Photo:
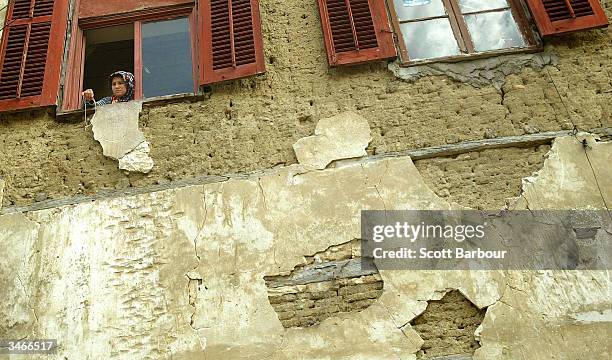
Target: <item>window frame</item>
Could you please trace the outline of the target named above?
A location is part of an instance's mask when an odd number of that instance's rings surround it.
[[[197,12],[196,1],[152,8],[126,13],[120,13],[94,17],[75,19],[71,31],[72,37],[70,47],[70,52],[67,64],[67,76],[65,84],[63,100],[61,108],[63,112],[80,109],[85,60],[84,56],[86,44],[84,31],[119,25],[134,24],[134,65],[135,87],[135,100],[143,100],[142,77],[142,41],[141,34],[142,24],[146,23],[183,18],[188,18],[191,42],[192,68],[194,85],[193,92],[188,94],[198,94],[199,88],[199,72],[197,28]],[[79,12],[77,0],[75,15]]]
[[[522,35],[528,46],[518,48],[509,48],[480,52],[476,52],[465,21],[464,15],[461,11],[458,0],[441,0],[446,11],[446,17],[448,17],[455,40],[462,54],[449,56],[425,59],[411,60],[404,39],[401,29],[401,23],[397,14],[393,0],[388,0],[388,7],[399,50],[399,62],[400,66],[404,67],[441,62],[458,62],[462,61],[496,56],[515,53],[525,53],[541,51],[543,48],[541,41],[536,37],[531,26],[527,16],[527,11],[520,0],[507,0],[508,6],[503,9],[510,10]],[[495,10],[475,11],[467,14],[475,14],[499,11],[506,11],[497,9]],[[410,22],[423,21],[440,17],[435,17],[418,19]]]

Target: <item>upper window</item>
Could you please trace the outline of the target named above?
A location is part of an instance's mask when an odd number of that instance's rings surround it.
[[[135,99],[141,99],[173,94],[197,93],[199,86],[259,74],[265,71],[258,0],[144,0],[136,1],[114,0],[14,0],[9,2],[0,49],[0,111],[21,109],[62,104],[62,111],[81,108],[81,94],[84,89],[93,88],[96,100],[110,95],[108,76],[118,70],[133,72],[135,77]],[[67,64],[63,63],[65,45],[69,46]],[[67,22],[70,11],[72,22]]]
[[[200,85],[235,79],[265,72],[258,0],[199,0],[196,7],[194,0],[144,0],[132,3],[119,0],[110,0],[102,6],[95,0],[80,0],[79,19],[73,26],[71,47],[63,106],[64,110],[80,108],[80,94],[83,89],[93,88],[96,100],[109,95],[108,75],[118,70],[133,72],[135,79],[135,100],[175,94],[196,93]]]
[[[498,54],[503,52],[522,51],[538,49],[538,44],[529,24],[525,4],[529,7],[534,22],[543,37],[608,26],[608,21],[599,0],[318,0],[324,38],[329,64],[333,66],[396,58],[395,46],[398,47],[402,63],[408,65],[437,61],[462,59],[483,54]],[[395,40],[388,25],[387,6],[395,29]]]
[[[393,9],[392,13],[399,39],[399,45],[404,63],[410,63],[418,61],[453,57],[511,49],[522,49],[535,45],[522,17],[521,8],[517,7],[513,0],[393,0]]]
[[[109,84],[109,75],[119,70],[127,71],[134,74],[136,81],[136,99],[148,98],[167,95],[197,92],[197,65],[193,60],[195,55],[192,45],[195,41],[191,29],[195,26],[189,22],[193,18],[179,15],[175,18],[146,21],[137,21],[123,25],[111,26],[89,29],[83,32],[83,41],[85,49],[83,83],[83,89],[93,89],[96,100],[111,95]]]

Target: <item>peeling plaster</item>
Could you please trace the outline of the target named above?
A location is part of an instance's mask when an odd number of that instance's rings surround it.
[[[153,168],[154,164],[153,159],[149,156],[150,148],[150,144],[146,141],[144,141],[141,143],[132,150],[123,156],[118,159],[119,165],[119,169],[128,170],[126,171],[135,172],[148,173]]]
[[[364,117],[352,112],[347,112],[336,116],[320,120],[317,124],[314,136],[306,137],[298,140],[293,146],[298,162],[303,165],[317,169],[323,169],[334,160],[361,157],[367,155],[365,150],[372,139],[368,122]]]
[[[132,101],[128,102],[111,104],[97,107],[96,111],[91,120],[93,134],[95,139],[101,144],[104,155],[119,161],[119,168],[129,171],[135,171],[144,173],[148,173],[153,167],[153,160],[149,157],[150,147],[143,134],[138,128],[139,116],[142,109],[142,101]]]
[[[542,168],[533,175],[523,179],[521,193],[519,197],[508,200],[512,209],[533,209],[536,204],[545,209],[607,209],[606,204],[612,204],[612,193],[608,190],[612,188],[612,180],[607,172],[609,168],[610,154],[612,154],[612,142],[596,142],[597,137],[590,134],[580,133],[575,136],[560,137],[555,139]],[[586,146],[582,144],[584,139]]]
[[[597,323],[599,322],[612,323],[612,309],[605,309],[601,311],[592,311],[573,314],[572,317],[576,323],[587,324]]]
[[[482,326],[476,331],[482,347],[475,352],[474,359],[607,358],[608,321],[575,321],[601,319],[590,314],[610,309],[608,271],[444,271],[379,271],[385,287],[379,299],[363,311],[331,317],[312,327],[284,329],[269,301],[264,276],[287,273],[304,260],[304,254],[313,254],[360,237],[359,210],[368,209],[449,209],[458,207],[439,198],[428,188],[408,156],[346,163],[340,167],[316,171],[299,164],[277,169],[273,172],[126,197],[100,200],[27,214],[35,222],[18,213],[0,216],[0,244],[8,248],[18,239],[22,247],[0,264],[0,324],[11,334],[35,333],[39,338],[75,339],[61,347],[59,356],[85,353],[91,359],[183,358],[230,359],[265,358],[274,360],[303,359],[414,359],[423,342],[409,322],[425,310],[428,300],[440,298],[446,291],[457,289],[478,308],[488,307]],[[612,195],[604,177],[611,159],[610,143],[596,142],[587,151],[593,167],[589,167],[582,143],[573,137],[557,139],[542,171],[525,186],[523,194],[531,209],[554,208],[602,208],[604,204],[594,178],[598,178],[604,197]],[[18,272],[26,290],[17,285],[14,272]],[[13,303],[21,308],[16,318]],[[578,182],[585,186],[567,187]]]
[[[507,75],[520,73],[523,68],[530,67],[541,71],[546,65],[556,65],[558,62],[558,57],[552,52],[552,48],[547,48],[544,52],[531,54],[519,54],[505,55],[489,58],[472,60],[457,62],[436,62],[428,64],[406,67],[402,67],[398,61],[390,63],[388,67],[398,78],[409,81],[416,81],[422,77],[436,75],[445,75],[455,80],[469,84],[475,87],[481,87],[493,85],[496,89],[501,90],[506,81],[505,79]]]

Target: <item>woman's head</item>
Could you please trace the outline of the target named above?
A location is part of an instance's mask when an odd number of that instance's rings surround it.
[[[129,101],[134,99],[134,77],[131,73],[123,71],[117,71],[110,75],[110,84],[113,96],[113,97],[119,101]]]
[[[126,95],[127,91],[127,87],[126,83],[123,78],[124,77],[119,76],[115,76],[111,79],[111,83],[112,93],[115,98],[120,98]]]

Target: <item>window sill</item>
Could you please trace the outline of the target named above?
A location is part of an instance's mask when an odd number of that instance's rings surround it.
[[[143,108],[150,108],[167,105],[168,104],[184,102],[196,102],[210,98],[210,93],[197,94],[191,93],[184,93],[182,94],[176,94],[149,98],[142,100],[143,104]],[[56,113],[56,121],[64,123],[76,123],[80,121],[84,121],[84,109],[75,109],[77,110],[60,111]],[[88,107],[86,111],[87,115],[95,114],[95,108]]]
[[[403,61],[401,60],[398,62],[401,67],[409,67],[421,65],[425,65],[435,63],[453,63],[488,58],[503,55],[533,53],[543,51],[543,45],[532,45],[532,46],[521,48],[512,48],[479,53],[471,54],[467,54],[423,60]]]

